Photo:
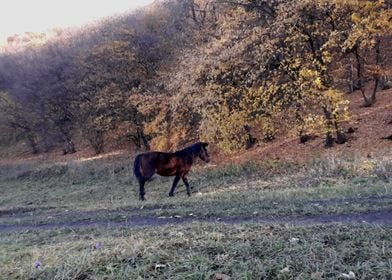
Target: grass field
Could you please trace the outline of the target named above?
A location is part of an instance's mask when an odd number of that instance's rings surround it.
[[[43,231],[28,231],[17,234],[1,234],[0,273],[4,279],[79,279],[211,279],[218,274],[223,274],[236,279],[392,279],[392,236],[391,228],[381,226],[349,225],[339,225],[295,227],[278,225],[263,226],[246,224],[236,225],[193,223],[188,225],[133,229],[127,228],[107,229],[97,228],[77,230],[63,229]],[[351,272],[355,274],[355,278],[344,277]]]
[[[147,184],[147,202],[139,202],[137,192],[137,185],[131,174],[130,159],[124,156],[103,160],[75,161],[64,163],[5,164],[0,171],[0,278],[9,279],[226,279],[319,279],[392,279],[392,228],[390,222],[378,224],[358,223],[317,223],[317,216],[392,212],[392,164],[388,157],[376,159],[360,158],[345,159],[332,157],[303,164],[283,163],[272,161],[214,167],[196,166],[190,178],[194,196],[188,198],[181,184],[174,199],[167,196],[172,179],[158,178]],[[148,222],[142,227],[129,227],[122,223],[133,218],[144,219]],[[155,224],[158,219],[175,220],[179,219],[182,223]],[[315,216],[312,222],[296,224],[296,220]],[[36,224],[49,227],[36,228]],[[259,223],[264,218],[269,222]]]

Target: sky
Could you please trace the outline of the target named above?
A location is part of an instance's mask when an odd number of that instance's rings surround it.
[[[153,0],[0,0],[0,42],[6,41],[7,37],[17,34],[21,34],[25,32],[43,32],[49,29],[57,27],[72,27],[84,25],[100,18],[122,13],[136,8],[141,7],[153,2]]]

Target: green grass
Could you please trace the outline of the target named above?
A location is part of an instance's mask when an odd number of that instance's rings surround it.
[[[34,164],[4,165],[0,169],[0,225],[8,226],[81,222],[122,222],[131,217],[168,217],[172,216],[193,217],[194,222],[147,228],[122,228],[120,224],[112,228],[101,226],[76,228],[28,229],[12,232],[0,231],[0,279],[214,279],[220,274],[229,276],[233,279],[342,279],[352,271],[358,279],[392,279],[392,234],[390,226],[342,224],[297,226],[244,224],[226,224],[207,222],[219,217],[299,217],[346,213],[350,214],[392,210],[392,163],[386,160],[357,158],[351,159],[328,158],[311,162],[305,165],[269,161],[214,167],[195,166],[190,178],[194,193],[192,197],[187,198],[183,185],[179,186],[177,195],[173,198],[167,196],[173,178],[158,178],[147,184],[147,202],[139,202],[137,192],[137,183],[131,176],[131,160],[125,156],[109,160],[75,161],[64,163],[41,162]],[[33,267],[38,260],[43,264],[40,268]],[[102,248],[94,248],[98,243]]]
[[[392,206],[392,164],[386,161],[370,161],[366,159],[342,160],[333,158],[326,160],[315,161],[305,166],[290,164],[280,164],[276,162],[259,163],[251,162],[244,165],[229,165],[205,170],[204,166],[197,166],[190,177],[191,184],[194,188],[193,197],[187,198],[182,183],[177,190],[177,194],[173,199],[167,196],[173,178],[158,178],[147,184],[147,202],[139,202],[137,192],[138,186],[131,173],[130,158],[120,158],[119,160],[63,163],[24,167],[18,166],[8,167],[6,175],[0,182],[0,211],[15,212],[16,216],[8,215],[0,217],[0,224],[18,224],[29,223],[40,224],[52,222],[58,218],[63,222],[87,221],[121,221],[133,216],[192,216],[202,218],[214,216],[294,216],[347,213],[390,210]]]
[[[42,231],[29,231],[17,234],[0,234],[0,275],[6,279],[198,279],[213,279],[215,274],[223,274],[236,279],[345,279],[342,275],[351,271],[356,275],[357,279],[392,279],[392,233],[391,228],[379,226],[349,225],[338,225],[301,227],[215,224],[194,223],[186,225],[168,226],[158,228],[118,229],[87,229],[73,230],[65,229]],[[43,265],[38,269],[33,266],[39,260]]]

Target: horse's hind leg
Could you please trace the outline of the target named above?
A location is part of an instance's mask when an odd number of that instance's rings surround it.
[[[191,195],[189,183],[185,175],[182,177],[182,179],[186,187],[187,193],[188,196],[192,196]]]
[[[145,199],[145,190],[144,186],[145,182],[144,180],[139,180],[139,200],[140,200],[144,201]]]
[[[169,196],[174,196],[174,192],[177,185],[181,177],[180,175],[176,175],[174,180],[173,183],[172,187],[169,193]]]

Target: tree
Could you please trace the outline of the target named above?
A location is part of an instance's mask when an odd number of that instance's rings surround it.
[[[28,122],[35,123],[29,126],[29,129],[34,131],[36,135],[35,139],[37,148],[35,152],[39,150],[47,151],[52,147],[60,143],[62,144],[64,153],[71,153],[75,152],[75,147],[72,140],[72,116],[71,101],[73,97],[73,93],[68,90],[67,86],[71,77],[71,71],[73,56],[73,49],[71,45],[56,40],[41,46],[33,46],[27,47],[22,52],[10,53],[4,55],[0,66],[1,75],[4,77],[3,90],[8,92],[14,106],[7,109],[15,108],[14,115],[20,115],[21,112],[31,112],[29,118],[23,118]]]
[[[383,62],[382,48],[381,48],[383,38],[388,38],[392,31],[392,10],[389,3],[385,1],[350,1],[346,3],[345,1],[340,1],[342,6],[346,6],[352,11],[351,16],[347,20],[352,24],[346,40],[343,45],[347,53],[353,53],[356,66],[356,84],[352,89],[359,89],[364,99],[364,106],[371,106],[376,100],[376,95],[380,82],[382,76],[387,76],[390,71]],[[368,86],[369,82],[373,84],[369,94]]]
[[[347,120],[344,113],[347,109],[341,92],[336,88],[333,73],[335,62],[340,59],[342,55],[340,47],[345,38],[348,27],[346,19],[350,12],[330,1],[303,1],[299,3],[293,2],[289,5],[285,5],[279,12],[270,36],[275,34],[276,30],[283,30],[285,40],[278,43],[278,50],[282,58],[279,66],[274,72],[278,75],[277,86],[283,99],[288,99],[289,104],[293,105],[300,111],[306,111],[306,106],[311,108],[317,103],[325,117],[323,125],[326,135],[326,146],[330,147],[333,143],[332,133],[336,133],[336,142],[341,144],[347,141],[340,124]]]
[[[227,1],[245,9],[235,8],[232,17],[228,17],[221,23],[229,32],[221,34],[217,50],[219,60],[208,61],[198,80],[206,86],[205,90],[209,93],[206,97],[209,110],[203,109],[203,122],[207,121],[206,125],[202,125],[211,136],[221,138],[214,141],[225,144],[228,150],[245,146],[248,136],[245,127],[257,126],[264,140],[273,140],[276,129],[273,125],[274,121],[284,114],[287,120],[294,119],[300,138],[305,140],[308,126],[317,127],[326,134],[326,146],[333,145],[333,134],[336,133],[336,143],[343,143],[347,140],[340,125],[348,119],[347,105],[342,93],[335,85],[333,71],[336,66],[334,62],[343,56],[339,46],[344,40],[348,26],[345,21],[348,11],[337,7],[327,1],[274,1],[265,12],[267,1]],[[238,138],[234,135],[243,135],[243,138]],[[315,121],[320,123],[314,126]],[[211,131],[211,126],[216,129]]]
[[[87,138],[97,154],[102,152],[104,148],[104,134],[111,131],[112,140],[119,137],[125,137],[131,139],[138,148],[142,146],[148,148],[147,138],[143,131],[143,127],[142,116],[131,102],[130,98],[134,89],[138,87],[151,74],[152,68],[148,60],[140,59],[137,47],[134,43],[134,31],[120,27],[120,29],[110,30],[104,43],[91,46],[93,50],[86,50],[81,53],[79,57],[76,70],[79,74],[80,79],[77,81],[75,91],[78,92],[78,113],[81,124]]]
[[[35,127],[36,125],[33,120],[35,119],[31,111],[27,111],[20,107],[17,103],[13,102],[9,95],[5,93],[0,93],[0,124],[2,128],[1,130],[0,139],[4,142],[12,143],[14,139],[19,139],[27,141],[28,146],[33,154],[37,154],[39,152],[38,143],[38,139]]]

